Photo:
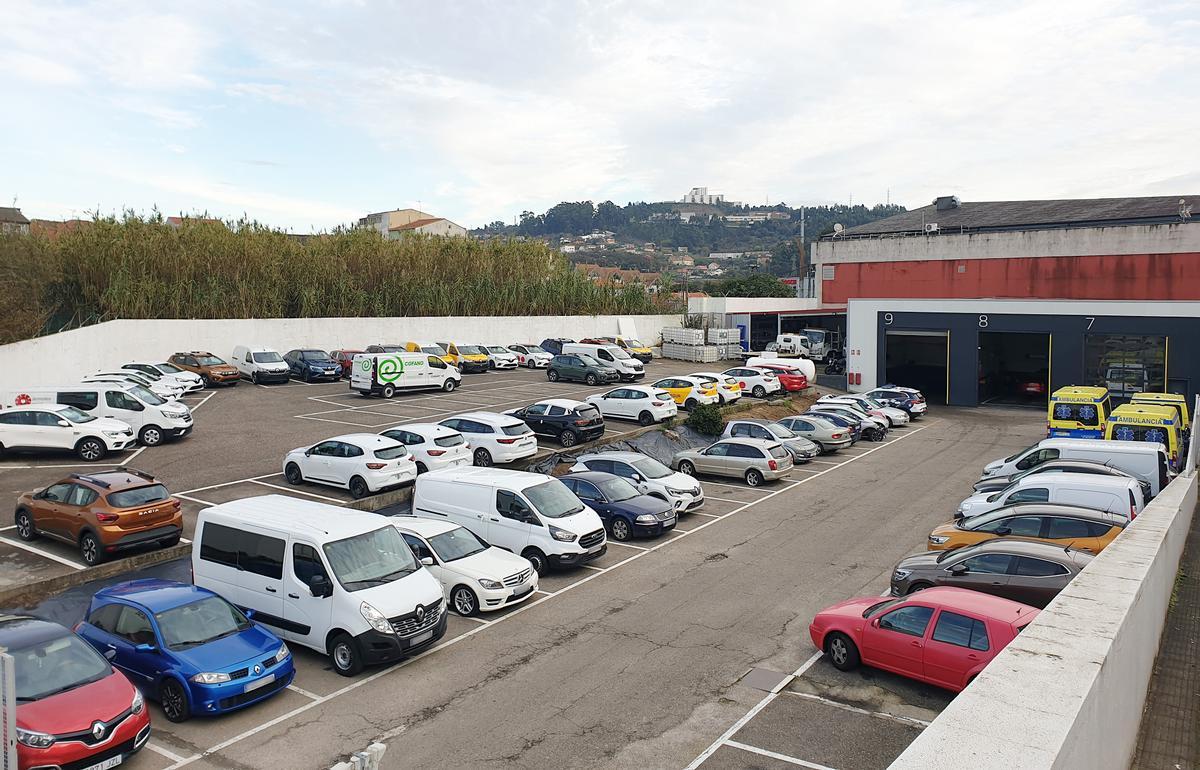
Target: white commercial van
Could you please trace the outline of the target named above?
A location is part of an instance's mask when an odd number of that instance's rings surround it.
[[[238,369],[241,375],[256,384],[288,382],[290,378],[290,369],[287,363],[277,351],[268,348],[242,345],[238,345],[234,349],[229,362]]]
[[[231,501],[202,510],[198,516],[191,554],[194,584],[216,592],[239,607],[253,611],[253,620],[268,626],[284,639],[329,655],[336,671],[345,676],[355,675],[366,665],[398,660],[435,643],[445,633],[447,621],[442,586],[421,564],[387,517],[281,495],[268,495]]]
[[[1057,473],[1053,474],[1037,474],[1021,478],[998,492],[977,493],[965,499],[958,507],[955,518],[971,517],[1017,503],[1035,502],[1074,505],[1115,514],[1132,521],[1145,507],[1140,480],[1130,477],[1103,476],[1094,474]]]
[[[193,423],[190,409],[181,402],[164,400],[142,386],[117,383],[98,383],[94,382],[71,385],[31,387],[5,393],[0,398],[0,405],[9,406],[16,404],[62,404],[72,406],[93,416],[116,419],[130,426],[143,446],[155,446],[167,439],[186,436],[192,431]]]
[[[485,541],[527,558],[542,576],[551,565],[566,567],[582,564],[605,554],[607,547],[603,523],[597,514],[585,505],[559,480],[547,475],[492,468],[472,467],[433,471],[417,477],[413,501],[413,513],[418,516],[452,521],[471,531]]]
[[[355,355],[351,369],[350,388],[365,396],[377,394],[390,399],[397,391],[428,388],[439,388],[446,392],[452,392],[461,382],[462,376],[458,369],[447,364],[441,357],[421,352],[396,352],[392,353],[368,353]]]
[[[1149,484],[1152,496],[1157,496],[1170,480],[1169,462],[1165,448],[1156,442],[1149,442],[1067,438],[1047,438],[1028,448],[989,463],[985,466],[981,479],[1016,474],[1051,460],[1061,459],[1084,460],[1101,463],[1126,473]]]
[[[562,347],[562,354],[580,354],[589,356],[597,360],[602,364],[616,369],[623,381],[632,381],[644,378],[645,372],[643,363],[630,355],[616,344],[610,345],[579,343],[564,343]]]

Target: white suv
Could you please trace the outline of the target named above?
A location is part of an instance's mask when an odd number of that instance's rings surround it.
[[[569,472],[594,471],[610,473],[626,479],[635,485],[641,493],[657,497],[671,503],[678,513],[694,511],[702,507],[705,500],[701,485],[695,478],[672,470],[654,458],[633,451],[612,451],[585,454],[580,456]]]
[[[180,369],[171,364],[163,362],[156,364],[140,362],[134,362],[123,365],[119,368],[124,371],[132,371],[156,381],[161,380],[181,386],[185,392],[194,392],[203,389],[203,382],[197,374]]]
[[[109,452],[123,451],[134,443],[134,432],[128,424],[112,418],[97,418],[71,406],[56,404],[21,405],[0,411],[0,454],[9,450],[56,450],[73,451],[82,459],[89,462],[102,460]]]
[[[155,395],[165,400],[177,400],[186,391],[183,385],[163,380],[154,380],[147,376],[131,371],[101,371],[80,378],[79,383],[117,383],[127,385],[137,385],[148,389]]]
[[[472,464],[472,455],[470,445],[459,431],[441,425],[413,423],[383,431],[379,434],[405,444],[414,456],[418,473]]]
[[[518,366],[518,359],[516,353],[507,349],[506,347],[498,345],[486,345],[481,347],[487,354],[489,361],[489,368],[498,369],[516,369]]]
[[[300,447],[288,452],[283,461],[283,470],[288,483],[295,485],[311,481],[349,489],[355,499],[412,481],[417,477],[416,462],[404,444],[391,438],[373,434],[348,434],[331,438],[309,447]]]
[[[675,417],[679,411],[671,395],[664,390],[652,386],[634,385],[626,385],[602,394],[588,396],[587,401],[596,407],[605,418],[612,417],[637,420],[641,425],[646,426]]]
[[[458,431],[463,434],[472,447],[474,465],[487,467],[496,464],[507,464],[536,454],[538,450],[536,436],[526,424],[513,416],[487,412],[469,412],[456,415],[440,421],[439,425]]]

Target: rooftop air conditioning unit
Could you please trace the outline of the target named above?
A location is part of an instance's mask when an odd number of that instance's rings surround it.
[[[926,234],[935,233],[939,231],[939,225],[936,223],[926,223],[924,226],[924,231]]]

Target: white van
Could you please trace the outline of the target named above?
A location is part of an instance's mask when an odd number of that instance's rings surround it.
[[[605,554],[607,547],[603,523],[597,514],[585,505],[557,479],[546,475],[494,468],[472,467],[433,471],[417,477],[413,500],[413,513],[418,516],[452,521],[473,532],[484,541],[525,557],[542,576],[551,565],[566,567],[582,564]]]
[[[72,406],[93,416],[116,419],[130,426],[143,446],[155,446],[167,439],[186,436],[192,431],[193,423],[190,409],[181,402],[164,400],[142,386],[117,383],[93,383],[57,386],[38,386],[0,394],[0,406],[10,406],[17,404],[62,404]]]
[[[438,580],[423,567],[387,517],[279,494],[235,500],[202,510],[198,515],[191,555],[194,584],[217,593],[243,609],[253,610],[253,620],[268,626],[284,639],[329,655],[336,671],[346,677],[359,673],[365,665],[398,660],[435,643],[444,635],[447,625],[443,592]]]
[[[617,370],[623,381],[632,381],[644,378],[645,372],[643,363],[630,355],[620,347],[614,344],[605,345],[582,343],[564,343],[562,347],[562,354],[580,354],[589,356],[597,360],[602,364],[609,366]]]
[[[1052,474],[1036,474],[1019,479],[998,492],[977,493],[967,498],[959,505],[955,518],[974,516],[1017,503],[1034,502],[1074,505],[1124,516],[1128,520],[1132,520],[1143,510],[1145,503],[1140,482],[1135,478],[1063,472]]]
[[[446,392],[452,392],[461,382],[462,376],[459,370],[447,364],[441,357],[420,352],[398,352],[394,353],[368,353],[355,355],[351,369],[350,388],[364,396],[377,394],[389,399],[393,397],[397,391],[427,388],[439,388]]]
[[[275,382],[288,382],[290,378],[290,369],[287,363],[277,351],[267,348],[242,345],[237,345],[234,350],[229,362],[238,369],[242,377],[246,378],[255,384],[261,384]]]
[[[984,469],[981,480],[991,477],[1012,475],[1024,471],[1051,460],[1061,459],[1084,460],[1101,463],[1126,473],[1149,484],[1152,496],[1157,496],[1170,480],[1169,469],[1170,465],[1165,448],[1161,444],[1150,442],[1066,438],[1047,438],[1025,449],[987,464]]]

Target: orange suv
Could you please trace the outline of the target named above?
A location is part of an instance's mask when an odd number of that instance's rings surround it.
[[[37,492],[23,494],[18,499],[15,518],[17,535],[28,542],[42,534],[78,546],[83,561],[89,566],[94,566],[119,551],[146,546],[169,547],[178,543],[182,533],[183,520],[180,501],[150,474],[126,468],[118,468],[112,471],[89,474],[74,474]]]
[[[185,370],[198,374],[207,388],[215,384],[223,384],[236,385],[240,379],[240,373],[238,369],[213,354],[203,351],[193,351],[186,353],[175,353],[169,359],[170,363]]]

